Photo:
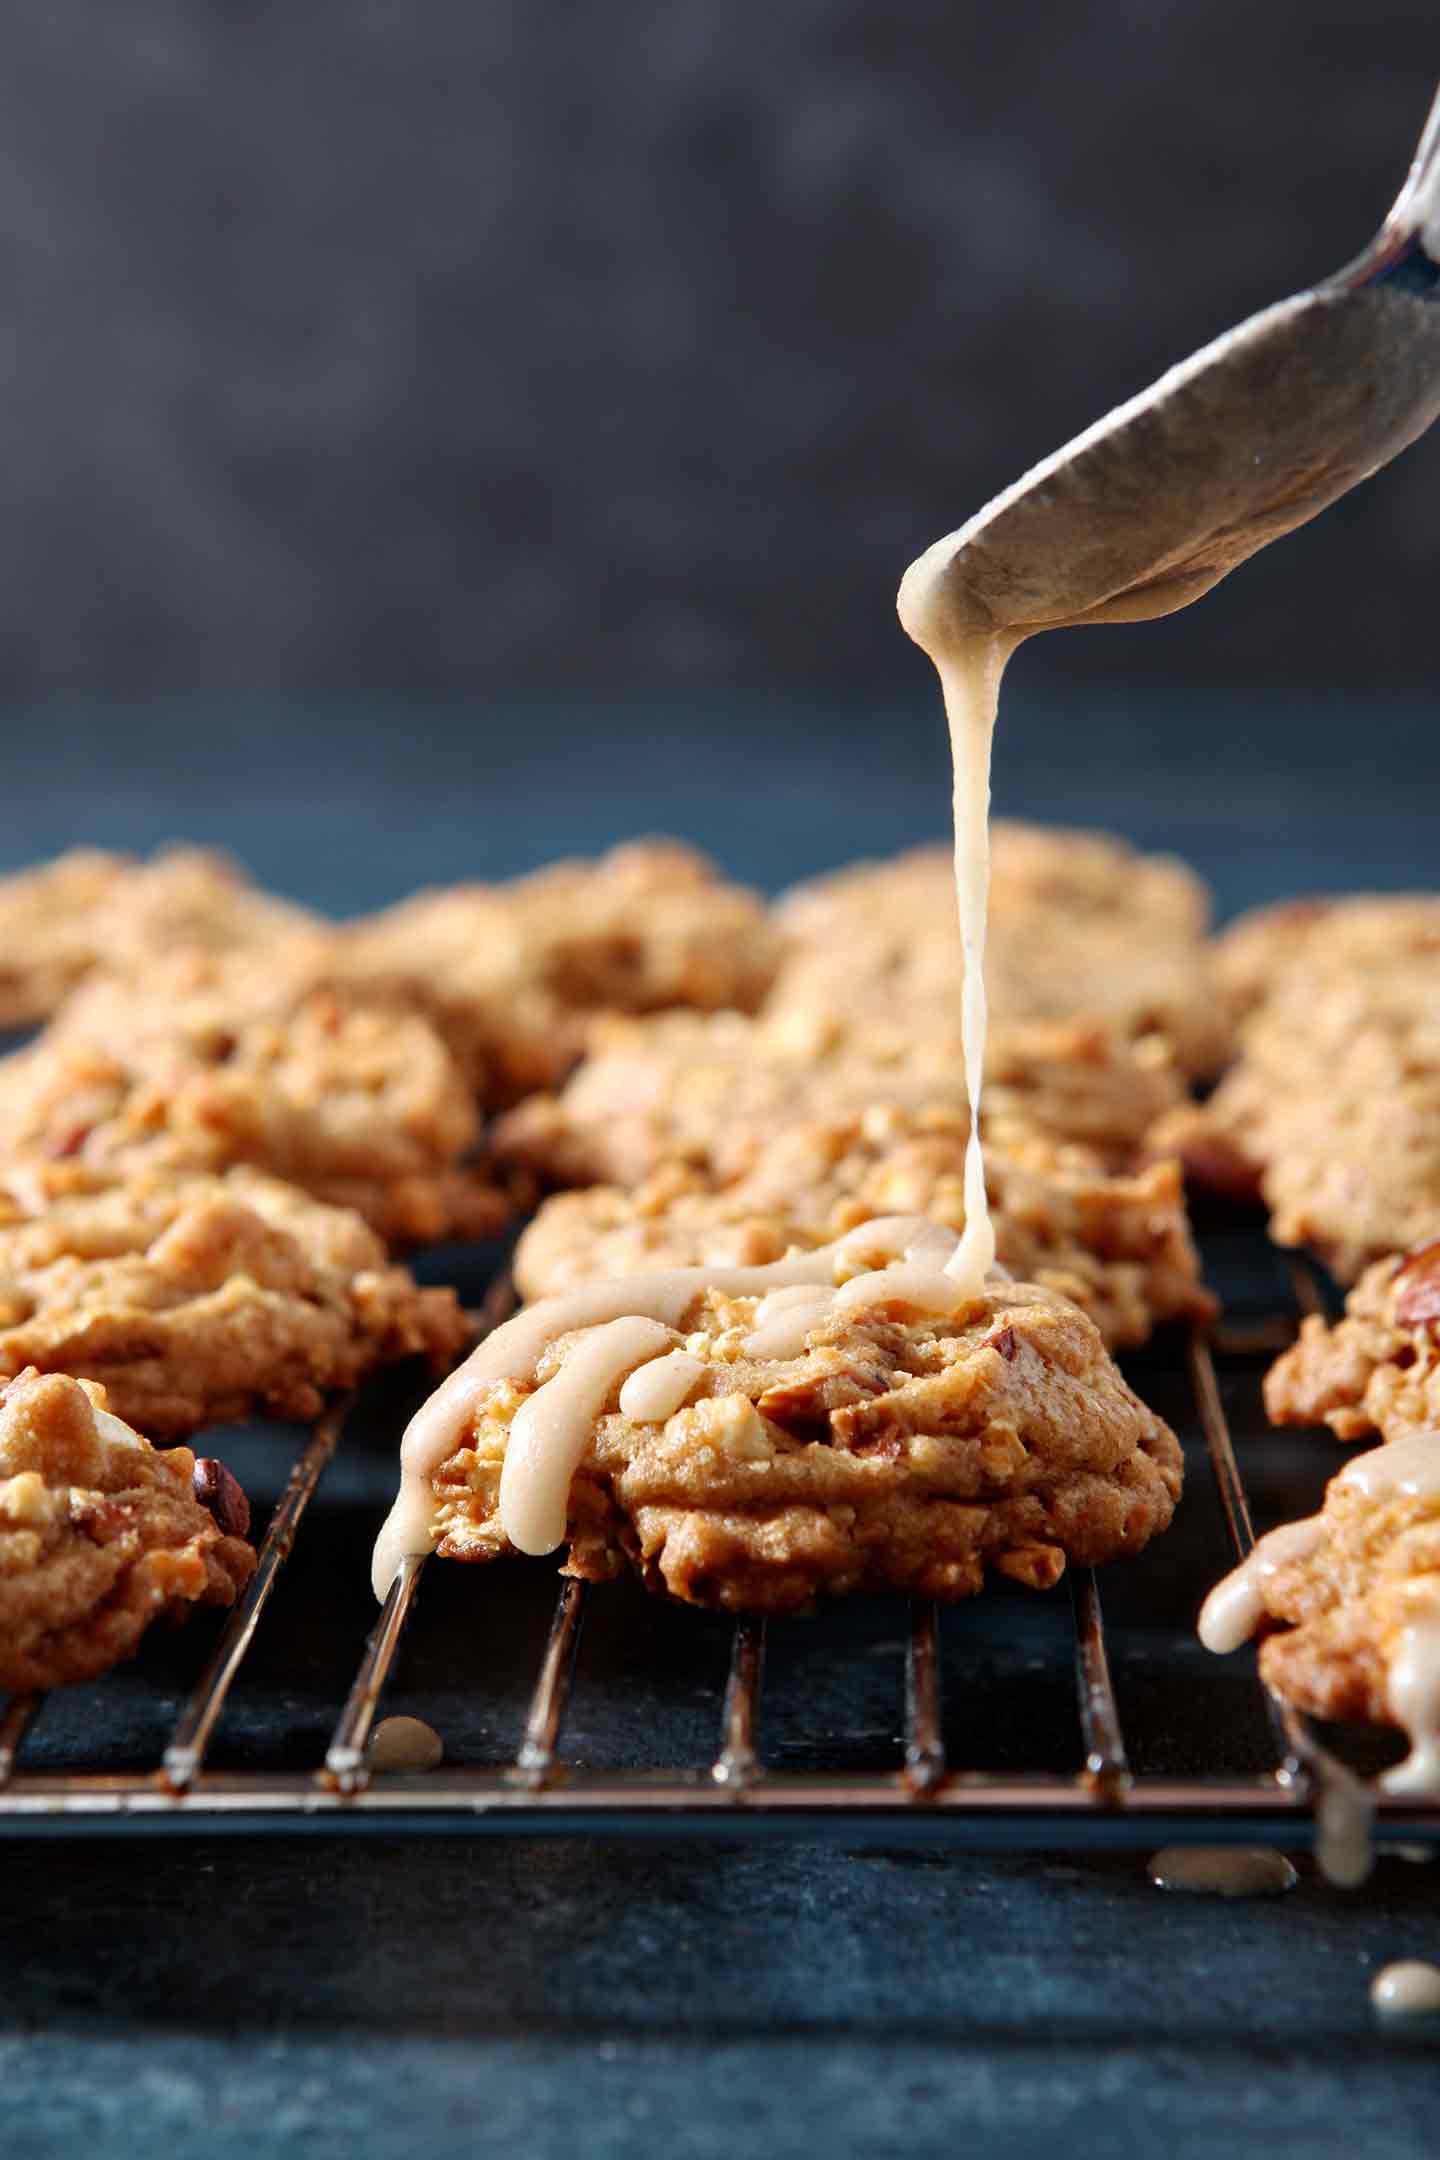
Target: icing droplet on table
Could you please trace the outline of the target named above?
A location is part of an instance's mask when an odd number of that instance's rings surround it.
[[[1372,1983],[1370,1993],[1372,2005],[1383,2017],[1440,2017],[1440,1967],[1420,1960],[1401,1960],[1388,1965],[1378,1973]]]
[[[1178,1847],[1166,1847],[1151,1856],[1147,1870],[1151,1882],[1161,1889],[1228,1898],[1264,1897],[1283,1894],[1296,1887],[1299,1878],[1293,1864],[1278,1850],[1262,1847]]]
[[[422,1772],[437,1768],[443,1759],[443,1743],[439,1734],[423,1720],[405,1715],[395,1715],[382,1720],[374,1729],[366,1750],[367,1767],[376,1775]]]
[[[1330,1884],[1342,1888],[1358,1888],[1370,1877],[1374,1862],[1372,1796],[1359,1778],[1330,1774],[1315,1803],[1315,1858],[1321,1873]]]

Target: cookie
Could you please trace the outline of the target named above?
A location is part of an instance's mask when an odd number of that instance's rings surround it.
[[[1172,857],[1147,857],[1111,836],[997,821],[992,828],[986,975],[990,1015],[995,1023],[1080,1022],[1105,1028],[1124,1041],[1164,1035],[1187,1073],[1207,1076],[1222,1065],[1230,1047],[1230,1016],[1216,996],[1207,940],[1209,897],[1196,875]],[[936,847],[849,869],[783,896],[776,913],[788,950],[771,996],[770,1009],[821,1014],[829,1011],[933,1027],[942,1016],[958,1016],[962,972],[951,855]]]
[[[673,1161],[686,1162],[725,1182],[739,1176],[782,1127],[879,1108],[966,1110],[962,1048],[953,1032],[778,1013],[764,1016],[673,1014],[597,1026],[587,1058],[560,1093],[534,1097],[498,1121],[493,1138],[498,1158],[552,1186],[604,1183],[632,1186]],[[1130,1168],[1160,1114],[1184,1099],[1183,1082],[1163,1039],[1123,1045],[1104,1029],[1071,1022],[994,1028],[987,1047],[983,1131],[997,1147],[1035,1135],[1084,1147],[1108,1167]]]
[[[47,1020],[96,963],[98,925],[107,904],[114,899],[130,872],[129,858],[100,850],[75,849],[47,863],[0,878],[0,1028],[17,1031]]]
[[[1343,1318],[1332,1323],[1315,1314],[1304,1319],[1298,1341],[1274,1363],[1265,1380],[1265,1406],[1276,1425],[1327,1426],[1344,1442],[1376,1436],[1388,1443],[1418,1433],[1440,1433],[1440,1243],[1437,1239],[1405,1255],[1393,1255],[1370,1266],[1348,1295]]]
[[[357,1002],[346,994],[312,988],[314,958],[307,939],[257,955],[180,953],[155,962],[137,980],[99,975],[80,990],[44,1037],[0,1064],[0,1160],[79,1164],[86,1171],[213,1171],[247,1163],[300,1186],[320,1200],[356,1209],[395,1247],[491,1234],[506,1220],[510,1203],[478,1161],[479,1119],[468,1083],[438,1035],[421,1016]]]
[[[302,1421],[316,1416],[333,1393],[350,1388],[377,1366],[417,1354],[443,1365],[458,1351],[466,1328],[452,1290],[419,1288],[407,1270],[388,1262],[381,1242],[358,1216],[246,1169],[211,1177],[139,1172],[107,1181],[70,1163],[31,1174],[0,1166],[0,1376],[31,1367],[102,1383],[116,1413],[157,1439],[170,1440],[259,1411]]]
[[[255,1569],[243,1492],[221,1464],[179,1448],[160,1453],[109,1409],[104,1388],[62,1375],[24,1371],[0,1387],[0,1689],[21,1693],[91,1680],[134,1655],[146,1630],[159,1620],[178,1621],[200,1605],[230,1606]]]
[[[1387,944],[1371,918],[1378,941],[1362,960],[1356,949],[1344,965],[1326,942],[1290,961],[1241,1028],[1241,1057],[1207,1103],[1164,1115],[1150,1142],[1158,1153],[1179,1153],[1197,1184],[1264,1199],[1272,1235],[1282,1245],[1306,1246],[1321,1255],[1341,1281],[1353,1281],[1370,1262],[1440,1232],[1440,1010],[1428,987],[1440,962],[1416,942]]]
[[[0,880],[0,1028],[19,1029],[49,1019],[87,976],[100,967],[127,974],[144,969],[156,957],[179,950],[221,951],[260,950],[301,933],[320,940],[331,934],[321,919],[258,888],[226,856],[204,849],[179,848],[162,852],[146,864],[103,850],[79,849]]]
[[[1249,1558],[1211,1593],[1201,1614],[1201,1637],[1211,1649],[1225,1651],[1260,1632],[1260,1673],[1267,1684],[1297,1709],[1320,1718],[1401,1726],[1413,1743],[1410,1759],[1383,1780],[1389,1788],[1434,1797],[1440,1789],[1440,1458],[1433,1431],[1410,1435],[1353,1460],[1328,1486],[1321,1513],[1267,1534]]]
[[[655,840],[619,846],[594,862],[562,862],[501,885],[460,885],[418,895],[346,931],[341,978],[365,992],[408,1002],[434,1020],[487,1104],[504,1104],[562,1081],[583,1051],[594,1016],[611,1011],[644,1013],[674,1007],[751,1010],[768,990],[779,948],[764,903],[756,894],[724,881],[706,858],[679,843]]]

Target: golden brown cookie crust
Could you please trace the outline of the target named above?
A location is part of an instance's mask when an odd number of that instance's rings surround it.
[[[768,1264],[792,1250],[814,1250],[876,1216],[922,1215],[959,1231],[964,1224],[963,1176],[968,1117],[946,1106],[912,1112],[876,1107],[855,1117],[797,1123],[761,1148],[744,1177],[719,1185],[689,1165],[666,1165],[633,1191],[606,1185],[546,1201],[518,1242],[514,1264],[517,1288],[529,1300],[552,1295],[599,1276],[669,1266]],[[1138,1345],[1166,1320],[1208,1318],[1216,1307],[1201,1283],[1178,1167],[1171,1162],[1131,1176],[1110,1175],[1084,1151],[1036,1140],[987,1151],[987,1181],[1000,1262],[1014,1275],[1066,1295],[1092,1316],[1109,1348]]]
[[[611,1020],[596,1028],[587,1059],[560,1094],[536,1096],[500,1120],[492,1137],[499,1159],[553,1187],[602,1183],[632,1186],[673,1162],[687,1163],[724,1182],[742,1176],[780,1129],[880,1109],[966,1111],[963,1054],[957,1037],[938,1028],[880,1027],[779,1014],[760,1017],[679,1013],[638,1020]],[[1110,1168],[1133,1167],[1156,1120],[1183,1097],[1183,1084],[1165,1043],[1121,1044],[1104,1030],[1073,1022],[992,1029],[987,1049],[984,1130],[990,1143],[1006,1149],[1035,1137],[1085,1148]]]
[[[447,1363],[464,1340],[464,1320],[451,1290],[420,1288],[354,1212],[325,1206],[294,1188],[241,1169],[220,1177],[144,1173],[88,1184],[71,1169],[68,1192],[34,1191],[22,1173],[0,1187],[0,1376],[32,1366],[102,1382],[117,1413],[157,1438],[172,1439],[258,1411],[303,1421],[316,1417],[327,1399],[381,1365],[416,1354]]]
[[[1263,1198],[1276,1242],[1313,1248],[1342,1281],[1353,1281],[1369,1263],[1440,1230],[1440,1024],[1425,988],[1440,960],[1440,903],[1378,902],[1329,907],[1303,937],[1293,929],[1280,940],[1287,954],[1241,1029],[1241,1058],[1206,1104],[1166,1115],[1151,1138],[1156,1150],[1179,1152],[1197,1183]]]
[[[1370,1266],[1347,1296],[1344,1317],[1332,1324],[1318,1315],[1306,1317],[1297,1343],[1276,1361],[1265,1381],[1265,1403],[1273,1423],[1284,1425],[1325,1425],[1346,1442],[1376,1436],[1388,1443],[1419,1432],[1440,1432],[1440,1241],[1432,1241],[1406,1255],[1394,1255]]]
[[[101,850],[76,848],[46,863],[0,878],[0,1029],[23,1029],[48,1018],[97,962],[97,925],[129,873],[129,858]]]
[[[921,1318],[894,1303],[832,1316],[811,1331],[801,1356],[763,1359],[745,1350],[759,1300],[703,1293],[676,1335],[704,1366],[688,1404],[662,1423],[639,1423],[611,1404],[597,1420],[571,1490],[567,1572],[605,1580],[629,1562],[650,1588],[698,1604],[773,1613],[806,1610],[820,1598],[882,1588],[950,1600],[976,1594],[989,1571],[1041,1588],[1054,1584],[1069,1559],[1090,1564],[1138,1550],[1168,1523],[1181,1487],[1181,1453],[1172,1433],[1127,1388],[1085,1314],[1033,1284],[995,1285],[956,1319]],[[493,1559],[509,1549],[497,1516],[499,1479],[513,1415],[580,1337],[564,1337],[543,1353],[533,1382],[496,1384],[481,1398],[464,1445],[434,1476],[440,1552],[464,1560]]]
[[[126,973],[142,970],[159,956],[182,950],[221,952],[262,949],[302,933],[319,938],[329,934],[321,919],[256,887],[226,856],[196,847],[164,851],[147,863],[102,850],[78,849],[0,880],[0,1028],[23,1028],[50,1018],[77,987],[97,968]]]
[[[561,862],[503,885],[463,885],[422,893],[347,930],[341,978],[362,991],[409,1003],[433,1019],[486,1103],[499,1106],[562,1082],[584,1050],[594,1016],[611,1011],[643,1013],[673,1008],[753,1010],[767,993],[779,944],[760,896],[725,881],[703,855],[677,842],[651,839],[619,846],[595,861]]]
[[[365,1005],[337,992],[313,989],[316,949],[304,938],[261,955],[183,953],[156,962],[137,980],[98,976],[78,993],[45,1037],[0,1064],[0,1154],[11,1161],[78,1162],[87,1170],[215,1171],[245,1163],[296,1183],[319,1199],[357,1209],[395,1246],[490,1235],[506,1220],[510,1203],[478,1161],[479,1118],[465,1078],[434,1031],[422,1017]]]
[[[1195,874],[1173,858],[1144,856],[1112,836],[998,821],[992,828],[986,971],[990,1012],[996,1023],[1079,1022],[1106,1029],[1123,1041],[1166,1036],[1187,1073],[1209,1075],[1224,1062],[1230,1047],[1229,1014],[1216,996],[1208,945],[1209,896]],[[839,872],[782,898],[777,912],[789,949],[768,1006],[771,1011],[868,1015],[874,1021],[932,1020],[936,1012],[958,1012],[961,970],[950,851],[932,847]]]
[[[233,1604],[254,1570],[255,1555],[243,1532],[244,1505],[233,1479],[216,1464],[200,1465],[185,1447],[159,1453],[109,1412],[104,1388],[56,1374],[26,1372],[0,1388],[0,1689],[23,1693],[92,1679],[134,1654],[146,1629],[159,1620],[179,1620],[196,1606]],[[197,1467],[200,1490],[224,1495],[214,1511],[197,1497]],[[243,1527],[229,1529],[216,1512]]]

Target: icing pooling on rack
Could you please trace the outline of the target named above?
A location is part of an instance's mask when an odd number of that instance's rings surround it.
[[[498,1518],[507,1537],[521,1552],[547,1553],[564,1540],[570,1483],[597,1416],[617,1386],[645,1407],[625,1413],[658,1419],[672,1410],[660,1408],[684,1374],[683,1402],[704,1368],[674,1337],[690,1306],[706,1290],[761,1299],[746,1349],[765,1356],[797,1354],[811,1328],[833,1310],[897,1298],[951,1315],[975,1300],[944,1268],[959,1243],[953,1232],[920,1217],[893,1217],[862,1224],[832,1244],[763,1266],[678,1268],[597,1281],[527,1307],[485,1339],[412,1418],[401,1446],[401,1489],[374,1548],[373,1583],[383,1598],[404,1557],[432,1551],[436,1542],[432,1477],[458,1447],[484,1393],[500,1382],[530,1380],[545,1350],[564,1335],[581,1334],[557,1372],[535,1389],[512,1420],[501,1477]],[[754,1350],[754,1344],[782,1326],[786,1344],[801,1332],[796,1349]]]
[[[1419,1604],[1411,1620],[1399,1630],[1387,1677],[1385,1698],[1391,1715],[1410,1740],[1410,1754],[1381,1779],[1386,1791],[1414,1797],[1440,1796],[1440,1588],[1430,1602]],[[1278,1528],[1259,1540],[1249,1557],[1210,1591],[1199,1617],[1199,1635],[1207,1649],[1223,1653],[1239,1647],[1254,1634],[1265,1614],[1264,1585],[1278,1570],[1317,1551],[1329,1534],[1325,1517],[1318,1515]],[[1333,1481],[1333,1487],[1376,1502],[1405,1498],[1440,1499],[1440,1433],[1420,1432],[1355,1457]]]

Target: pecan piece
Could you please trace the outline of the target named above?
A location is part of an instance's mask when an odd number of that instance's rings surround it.
[[[247,1498],[238,1481],[223,1463],[214,1458],[202,1457],[195,1460],[192,1482],[195,1498],[209,1512],[224,1535],[244,1538],[249,1530],[250,1512]]]
[[[1409,1254],[1396,1274],[1395,1315],[1400,1326],[1433,1327],[1440,1319],[1440,1240],[1432,1240]]]

